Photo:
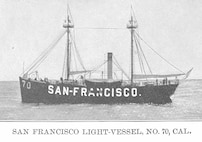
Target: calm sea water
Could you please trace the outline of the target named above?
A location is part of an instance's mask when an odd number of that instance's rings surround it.
[[[188,80],[181,83],[172,97],[173,102],[171,104],[161,105],[137,104],[127,104],[105,105],[79,104],[74,105],[66,104],[53,105],[37,104],[27,104],[21,103],[21,100],[19,84],[18,82],[0,82],[0,121],[7,120],[111,120],[134,120],[132,121],[141,120],[171,120],[169,121],[178,120],[202,120],[202,80]]]

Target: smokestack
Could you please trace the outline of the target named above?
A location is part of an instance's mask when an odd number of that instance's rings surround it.
[[[109,54],[108,52],[108,60],[107,61],[108,65],[107,68],[108,66],[107,70],[108,72],[107,73],[108,79],[113,79],[112,75],[113,77],[112,72],[113,72],[112,69],[112,55],[114,55],[110,52]]]

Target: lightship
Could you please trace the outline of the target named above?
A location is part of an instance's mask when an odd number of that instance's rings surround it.
[[[97,104],[142,103],[149,103],[160,104],[171,103],[172,101],[170,97],[174,94],[175,91],[182,79],[186,79],[189,75],[192,69],[186,73],[182,72],[174,74],[153,74],[150,67],[145,55],[141,47],[140,40],[144,41],[138,33],[137,31],[138,27],[137,21],[132,13],[130,18],[129,23],[126,28],[130,30],[131,40],[130,54],[130,63],[128,63],[130,66],[130,76],[124,70],[118,63],[113,53],[109,52],[107,55],[107,60],[101,65],[107,64],[107,78],[102,77],[98,79],[92,78],[91,76],[96,70],[86,70],[83,64],[79,53],[76,47],[76,51],[83,70],[75,71],[71,69],[71,49],[75,43],[72,34],[74,27],[71,16],[68,11],[67,18],[63,26],[65,30],[56,40],[52,45],[52,46],[45,49],[43,53],[27,68],[19,78],[20,82],[21,96],[23,103],[37,103],[54,104],[63,103],[78,104],[82,103]],[[52,50],[60,40],[65,34],[67,39],[66,52],[63,69],[64,76],[57,80],[52,80],[47,78],[41,79],[36,69]],[[141,74],[135,74],[134,71],[134,51],[138,57]],[[113,69],[114,63],[118,69],[119,68],[122,74],[126,79],[121,78],[119,79],[115,79]],[[161,56],[161,58],[169,63],[166,59]],[[148,71],[149,69],[149,73],[146,73],[146,67]],[[73,76],[77,76],[77,79],[73,78]],[[176,67],[171,64],[175,69]]]

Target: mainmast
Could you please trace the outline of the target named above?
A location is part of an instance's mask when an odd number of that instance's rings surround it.
[[[63,27],[66,28],[67,28],[67,63],[66,61],[67,69],[67,74],[66,79],[69,80],[70,72],[70,29],[74,27],[75,26],[71,23],[68,13],[67,15],[67,20],[64,24]]]
[[[134,38],[133,40],[134,36],[134,32],[137,27],[137,24],[135,24],[136,20],[135,22],[132,15],[131,16],[131,20],[129,22],[129,26],[128,24],[127,28],[130,29],[131,33],[131,84],[133,84],[133,74],[134,66],[133,68],[134,62],[133,64],[134,58],[133,60],[134,54],[133,56],[134,50],[133,44],[134,42]]]

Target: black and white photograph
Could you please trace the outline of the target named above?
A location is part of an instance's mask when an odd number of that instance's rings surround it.
[[[0,0],[0,122],[100,122],[160,122],[193,122],[202,120],[202,33],[202,0]],[[176,134],[181,132],[176,130]]]

